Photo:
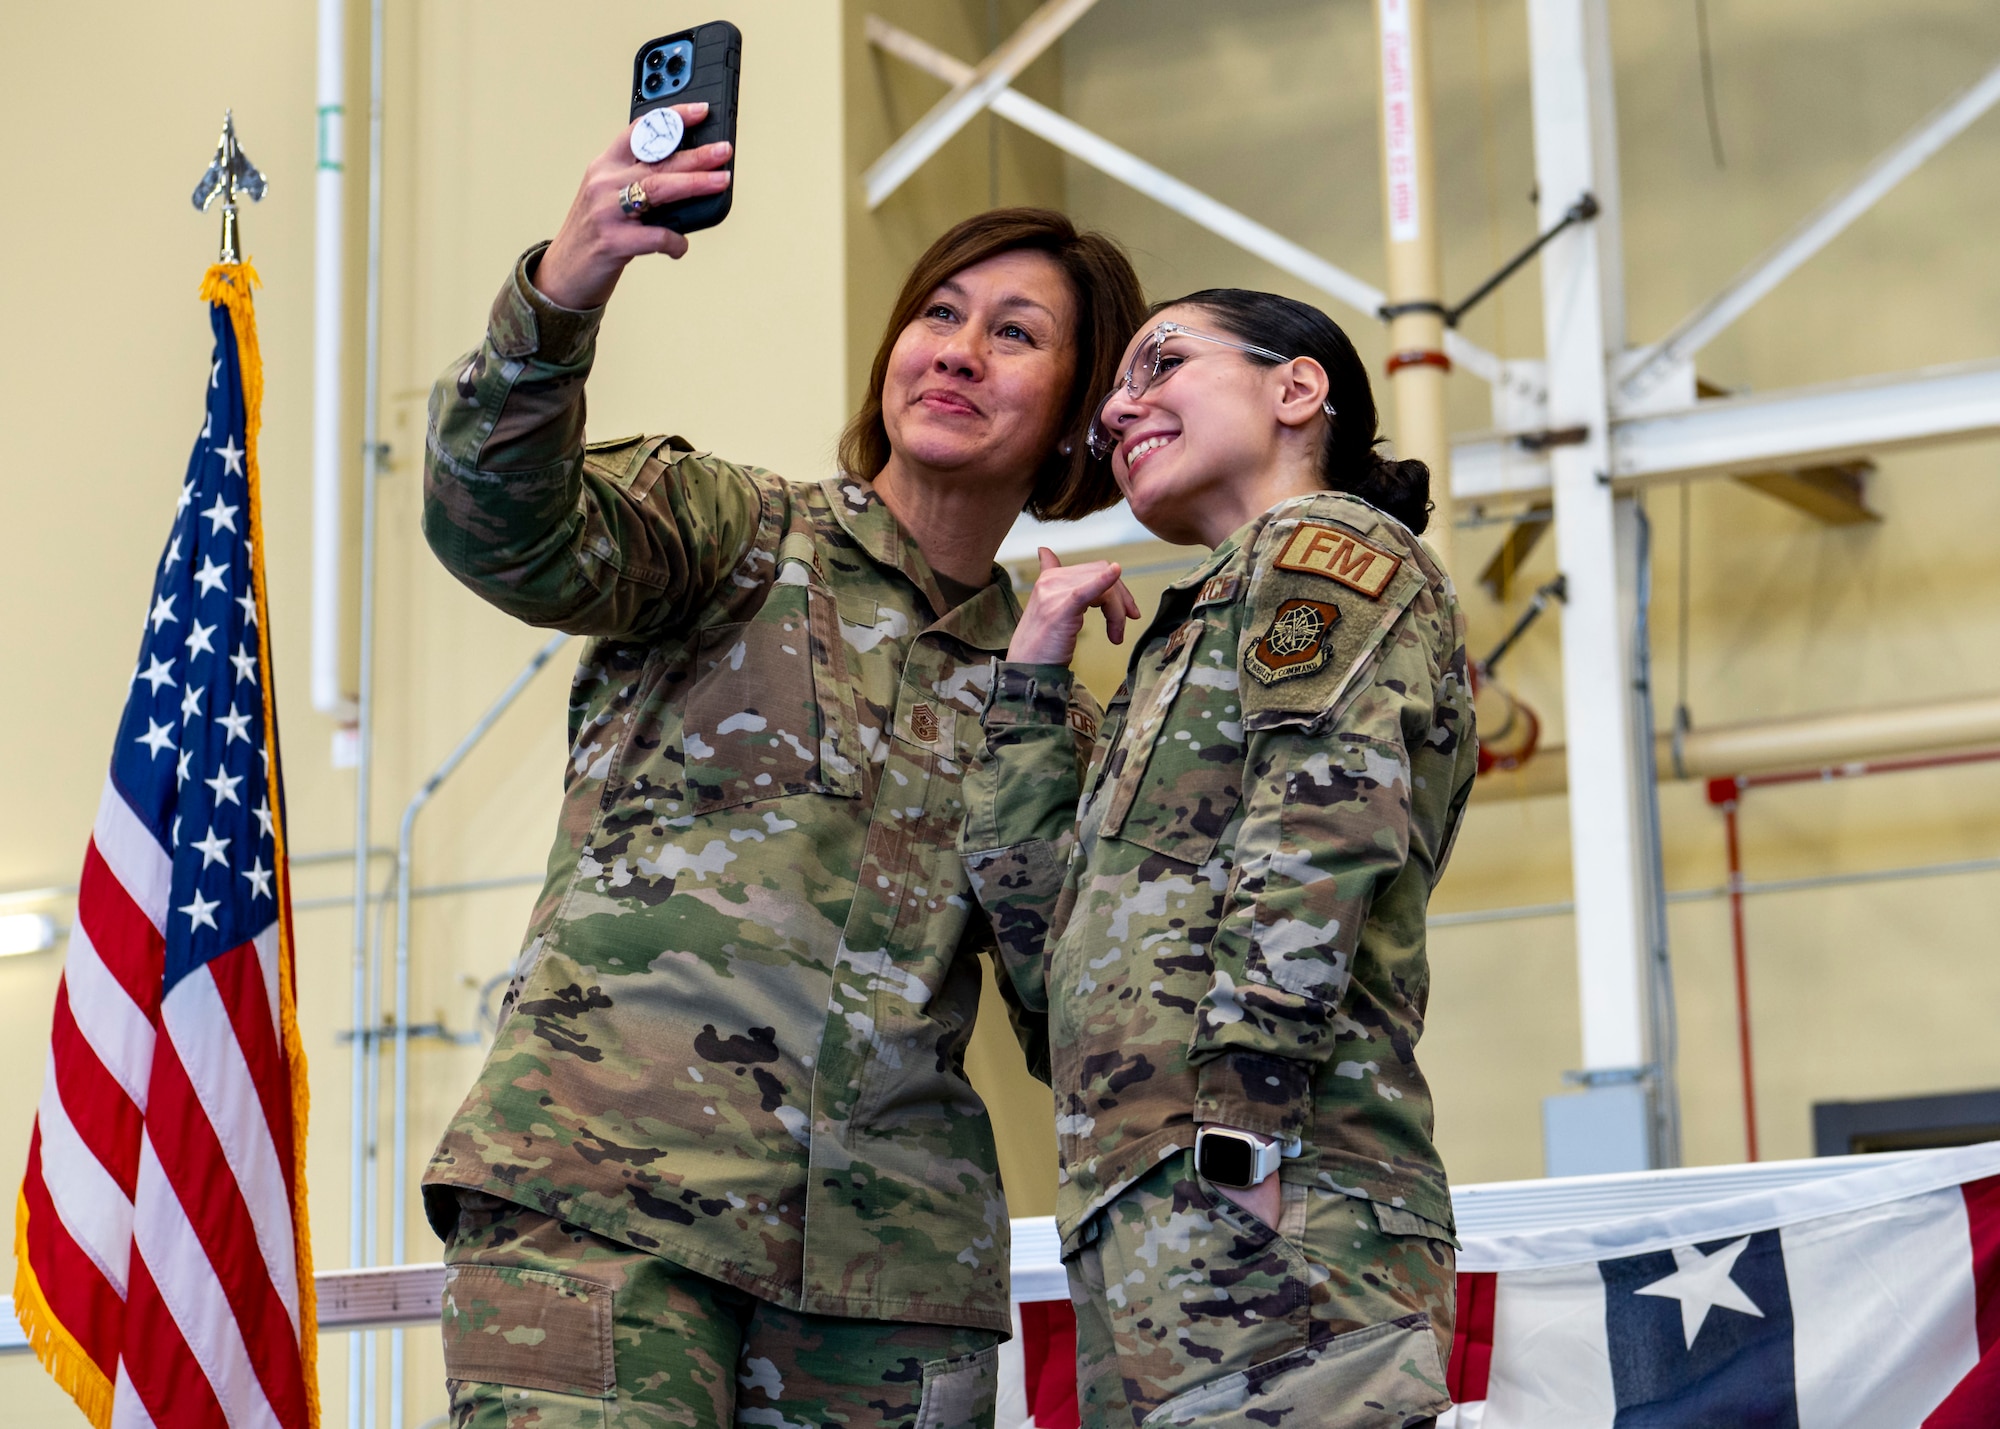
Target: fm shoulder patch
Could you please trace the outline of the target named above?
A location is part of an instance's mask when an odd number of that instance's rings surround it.
[[[1288,539],[1274,562],[1277,569],[1327,577],[1372,599],[1380,597],[1400,567],[1401,559],[1341,528],[1317,522],[1301,522]]]
[[[1326,664],[1330,653],[1329,638],[1341,614],[1336,605],[1294,597],[1281,602],[1269,627],[1251,648],[1244,660],[1251,674],[1265,685],[1316,672]]]

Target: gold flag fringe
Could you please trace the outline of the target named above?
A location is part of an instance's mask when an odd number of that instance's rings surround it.
[[[96,1429],[109,1429],[113,1406],[113,1384],[50,1308],[30,1262],[28,1241],[29,1207],[24,1191],[18,1194],[15,1236],[16,1275],[13,1290],[14,1312],[29,1340],[30,1347],[47,1372],[73,1400]]]

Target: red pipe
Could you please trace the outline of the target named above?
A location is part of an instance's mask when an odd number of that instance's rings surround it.
[[[1710,802],[1718,802],[1714,790],[1718,784],[1734,791],[1751,788],[1809,782],[1822,782],[1880,774],[1962,765],[2000,760],[2000,749],[1875,761],[1860,761],[1809,770],[1743,775],[1711,781]]]
[[[1744,886],[1739,835],[1738,812],[1741,793],[1750,788],[1826,781],[2000,760],[2000,749],[1876,761],[1860,761],[1808,770],[1720,777],[1707,781],[1707,800],[1722,810],[1725,818],[1728,872],[1727,886],[1731,917],[1739,1047],[1748,1161],[1759,1161],[1758,1136],[1747,971],[1747,942],[1744,919]]]
[[[1710,780],[1709,798],[1721,806],[1725,819],[1728,868],[1728,893],[1731,918],[1738,1032],[1747,1156],[1749,1162],[1759,1161],[1759,1148],[1747,971],[1747,944],[1744,919],[1743,881],[1738,822],[1738,792],[1743,781],[1739,778]]]

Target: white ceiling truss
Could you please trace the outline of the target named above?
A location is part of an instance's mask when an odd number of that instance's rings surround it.
[[[1692,357],[1951,140],[2000,102],[2000,63],[1928,117],[1716,295],[1698,306],[1660,342],[1627,353],[1612,391],[1612,478],[1620,483],[1770,469],[2000,433],[2000,360],[1871,377],[1747,397],[1694,401]],[[876,208],[981,110],[990,111],[1367,317],[1378,318],[1384,293],[1339,266],[1010,87],[1010,82],[1095,6],[1095,0],[1048,0],[980,65],[974,67],[875,15],[865,18],[868,43],[951,86],[950,92],[885,152],[863,177],[869,205]],[[1540,361],[1507,362],[1450,330],[1446,349],[1455,365],[1497,387],[1495,430],[1461,436],[1453,446],[1453,494],[1460,501],[1544,497],[1549,487],[1545,382]],[[1068,552],[1147,538],[1121,510],[1091,520],[1018,533],[1003,559],[1043,543]]]

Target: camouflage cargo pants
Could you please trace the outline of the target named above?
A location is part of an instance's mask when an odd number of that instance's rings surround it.
[[[458,1223],[449,1242],[442,1322],[452,1429],[859,1429],[992,1429],[996,1386],[997,1334],[968,1328],[845,1319],[787,1311],[669,1262],[490,1196],[460,1190]]]
[[[1455,1306],[1454,1249],[1440,1226],[1326,1189],[1288,1183],[1278,1231],[1231,1203],[1193,1170],[1191,1153],[1180,1153],[1134,1185],[1092,1218],[1090,1240],[1067,1264],[1078,1325],[1079,1399],[1084,1429],[1180,1426],[1214,1429],[1402,1429],[1428,1424],[1450,1404],[1444,1383]]]

